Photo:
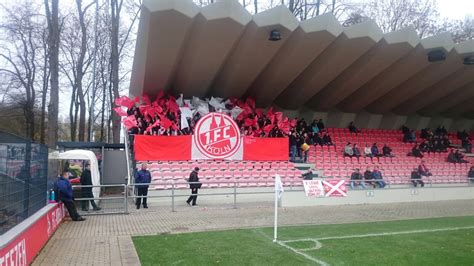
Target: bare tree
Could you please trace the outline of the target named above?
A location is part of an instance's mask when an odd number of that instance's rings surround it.
[[[50,7],[49,0],[44,0],[48,30],[49,63],[50,75],[50,102],[48,108],[48,146],[51,148],[55,148],[58,137],[58,116],[59,94],[59,44],[60,40],[59,29],[59,0],[51,0],[51,9]]]
[[[39,81],[38,74],[41,70],[40,60],[43,47],[41,34],[44,33],[41,26],[43,17],[39,15],[33,6],[24,3],[8,8],[2,5],[6,13],[6,17],[5,21],[1,26],[2,31],[9,40],[9,44],[1,47],[0,53],[0,57],[4,62],[5,68],[0,68],[0,72],[4,74],[10,85],[9,91],[13,106],[18,106],[22,108],[25,120],[25,136],[32,140],[36,140],[36,113],[35,109],[36,99],[36,86]]]
[[[436,29],[436,24],[439,17],[435,0],[372,0],[371,2],[361,5],[356,12],[361,17],[367,17],[373,19],[379,26],[383,32],[389,32],[398,30],[412,25],[418,33],[420,37],[424,37],[433,33]],[[354,19],[357,16],[353,16]]]

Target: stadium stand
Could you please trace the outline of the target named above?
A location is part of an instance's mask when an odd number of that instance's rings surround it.
[[[419,165],[421,159],[406,155],[414,144],[402,142],[403,133],[399,130],[364,129],[357,135],[350,133],[348,128],[327,128],[328,132],[332,135],[335,146],[311,146],[309,153],[309,163],[314,164],[316,169],[322,170],[324,177],[344,178],[349,180],[352,171],[356,168],[363,169],[379,166],[384,177],[391,185],[410,184],[410,172]],[[300,185],[298,181],[302,179],[302,171],[296,168],[297,164],[290,162],[254,161],[206,161],[157,161],[149,162],[153,182],[152,189],[171,189],[173,180],[176,184],[175,188],[187,188],[185,181],[188,177],[193,167],[197,166],[201,168],[200,177],[204,182],[203,186],[209,188],[218,188],[233,187],[233,182],[238,182],[240,187],[265,187],[272,186],[274,174],[280,174],[285,185]],[[453,164],[446,161],[447,153],[426,153],[423,159],[433,174],[430,178],[432,183],[468,183],[467,173],[474,162],[474,158],[467,158],[471,162],[467,164]],[[356,143],[360,146],[367,144],[378,143],[379,147],[386,144],[392,148],[394,157],[381,157],[377,160],[363,157],[355,158],[344,157],[342,150],[346,142]],[[449,133],[449,140],[455,145],[460,144],[455,133]]]

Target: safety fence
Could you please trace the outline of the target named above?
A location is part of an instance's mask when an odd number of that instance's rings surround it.
[[[217,188],[205,188],[199,191],[198,194],[191,194],[191,189],[183,189],[180,185],[185,184],[190,185],[194,182],[175,182],[155,181],[150,183],[144,183],[127,185],[125,184],[92,186],[84,186],[78,185],[72,186],[76,191],[84,187],[101,187],[102,192],[100,197],[88,198],[75,198],[78,210],[83,215],[120,214],[128,214],[130,207],[135,205],[135,201],[140,198],[155,199],[168,199],[170,208],[172,212],[176,212],[178,199],[186,198],[192,195],[197,195],[200,197],[210,197],[225,196],[232,197],[232,202],[228,207],[238,208],[239,203],[243,202],[243,196],[254,195],[274,194],[273,188],[266,187],[266,190],[256,190],[263,187],[255,187],[241,186],[247,182],[229,181],[212,181],[213,184],[218,183],[225,183],[225,187],[221,189]],[[356,182],[366,182],[366,188],[358,187],[352,190],[388,190],[405,189],[411,187],[404,185],[392,185],[389,180],[379,179],[377,180],[352,180]],[[469,182],[452,184],[435,184],[428,178],[423,178],[424,188],[446,188],[474,186],[474,178],[468,178]],[[139,186],[150,186],[165,183],[169,189],[159,191],[164,193],[151,193],[155,190],[150,190],[148,196],[138,196],[135,189]],[[287,182],[284,187],[285,193],[304,192],[302,180]],[[385,182],[387,186],[384,188],[374,188],[369,185],[372,183],[381,182]],[[101,210],[97,211],[92,208],[89,202],[92,200],[99,204]],[[83,202],[87,202],[88,211],[82,211]],[[421,181],[418,179],[406,179],[407,183]],[[205,185],[207,181],[195,183]],[[350,180],[345,184],[350,188]],[[106,192],[111,190],[115,193]]]
[[[38,144],[7,133],[0,132],[0,171],[0,235],[29,217],[46,205],[46,201],[45,197],[48,186],[48,148],[44,145]]]

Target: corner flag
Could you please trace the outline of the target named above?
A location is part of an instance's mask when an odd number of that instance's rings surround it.
[[[276,174],[275,179],[275,191],[277,194],[278,199],[281,199],[282,196],[284,191],[283,186],[280,175]]]
[[[277,237],[278,217],[278,200],[280,200],[282,196],[284,191],[283,186],[280,175],[276,174],[275,177],[275,199],[274,203],[275,203],[274,223],[274,238],[273,242],[277,242]]]

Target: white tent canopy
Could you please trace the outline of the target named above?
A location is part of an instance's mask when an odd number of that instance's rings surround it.
[[[98,162],[96,156],[92,151],[84,150],[72,150],[61,153],[54,152],[50,154],[49,159],[70,160],[87,160],[90,162],[92,185],[100,185],[100,175],[99,171]],[[95,198],[100,197],[100,187],[93,187],[93,194]]]

